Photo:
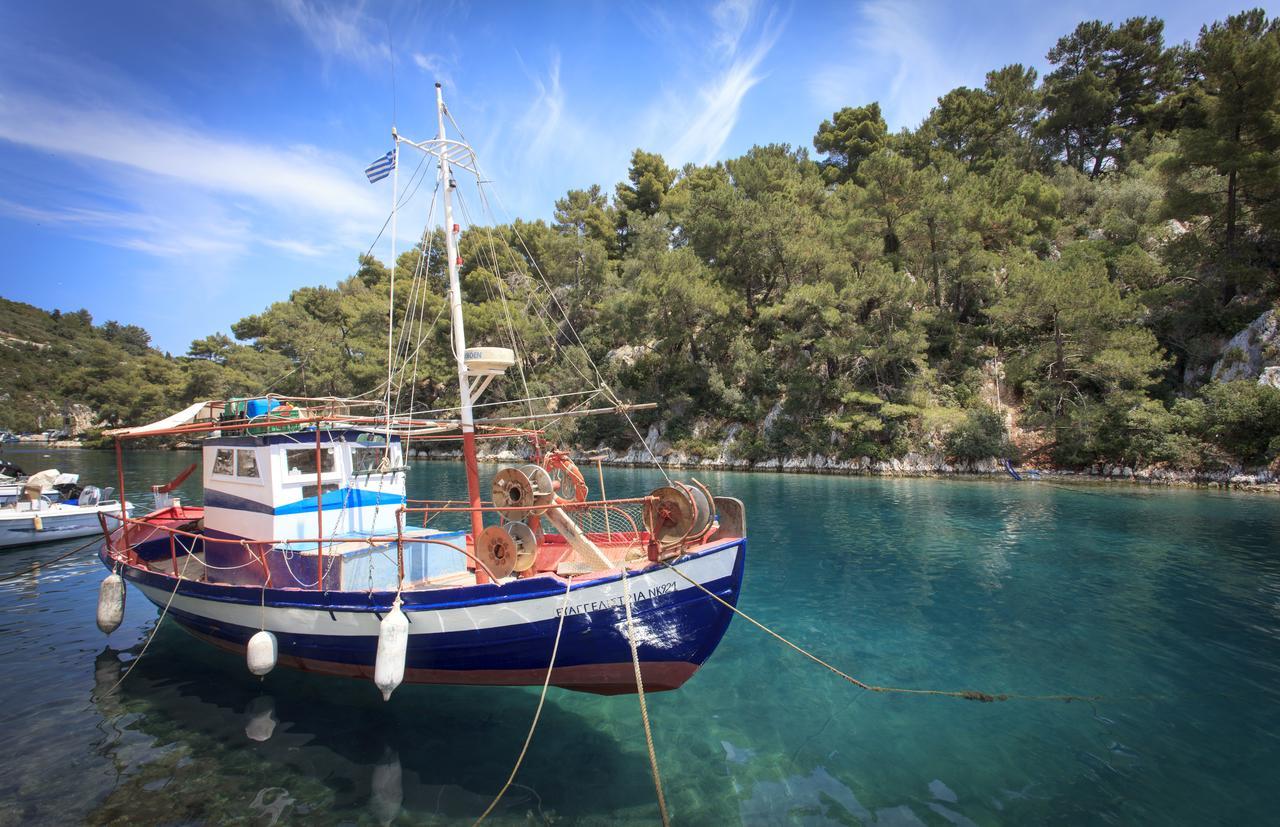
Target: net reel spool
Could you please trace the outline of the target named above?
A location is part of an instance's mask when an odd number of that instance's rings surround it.
[[[476,556],[489,570],[495,579],[501,579],[515,572],[525,572],[532,568],[536,560],[539,543],[538,535],[524,522],[513,522],[498,526],[489,526],[482,531],[476,543]]]
[[[509,534],[515,546],[516,552],[514,567],[514,572],[523,573],[532,569],[536,561],[540,540],[539,534],[524,522],[511,522],[502,526]]]
[[[510,534],[501,526],[489,526],[481,532],[475,543],[476,556],[495,580],[505,578],[513,572],[517,556],[516,545]]]
[[[501,512],[504,519],[516,521],[541,514],[554,502],[554,489],[552,479],[546,470],[537,465],[528,465],[518,468],[504,468],[495,475],[491,484],[491,496],[495,506],[505,510]]]
[[[669,486],[663,486],[651,492],[644,513],[645,528],[659,545],[668,548],[681,545],[691,539],[703,537],[714,520],[713,500],[708,490],[700,484],[695,486],[673,481]]]

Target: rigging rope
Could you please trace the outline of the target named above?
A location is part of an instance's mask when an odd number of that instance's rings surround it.
[[[596,377],[597,385],[616,406],[621,407],[622,403],[608,386],[565,309],[554,292],[515,223],[509,222],[513,233],[538,277],[561,316]],[[639,430],[626,410],[620,410],[623,416],[645,449],[654,465],[670,484],[671,479],[665,468]],[[483,207],[496,219],[485,195],[485,189],[482,182],[478,182],[477,187]],[[495,193],[504,211],[509,214],[500,195]]]
[[[1013,693],[992,694],[973,690],[949,690],[906,688],[868,684],[849,675],[779,634],[728,602],[669,563],[662,560],[662,564],[688,582],[704,592],[745,620],[794,650],[859,688],[871,692],[939,696],[950,697],[986,703],[1014,700],[1033,701],[1057,701],[1069,703],[1075,701],[1091,702],[1104,700],[1103,696],[1090,696],[1071,694],[1047,695],[1028,695]]]
[[[522,348],[522,343],[517,335],[505,292],[507,286],[501,276],[501,268],[491,226],[485,225],[483,229],[488,246],[494,275],[498,284],[498,295],[512,348],[518,354],[527,354],[527,348]],[[529,397],[528,383],[522,358],[517,358],[516,364],[525,398]],[[475,226],[462,194],[458,192],[458,201],[461,212],[469,225]],[[528,404],[528,411],[531,416],[534,412],[531,400]],[[479,257],[483,263],[483,246]]]

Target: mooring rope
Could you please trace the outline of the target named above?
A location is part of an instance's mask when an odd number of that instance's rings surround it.
[[[556,661],[565,618],[568,614],[568,597],[573,583],[569,579],[566,583],[564,607],[561,612],[549,664],[533,719],[522,748],[507,780],[488,807],[473,824],[478,825],[488,817],[512,785],[525,757],[541,715]]]
[[[103,541],[96,534],[91,540],[51,560],[38,562],[19,572],[0,578],[0,583],[9,582],[39,571],[42,569],[62,561],[75,554],[86,549],[96,543]]]
[[[662,823],[665,827],[669,827],[670,822],[661,781],[651,729],[638,654],[629,589],[629,577],[624,563],[622,570],[622,579],[624,591],[624,604],[627,622],[627,634],[631,651],[639,702],[650,764],[655,786]]]
[[[142,648],[123,674],[103,695],[109,695],[117,689],[131,673],[140,661],[154,639],[166,616],[180,586],[184,579],[187,566],[194,555],[188,552],[181,571],[177,576],[174,588],[147,640]]]
[[[1090,696],[1070,694],[1050,695],[1028,695],[1013,693],[989,693],[972,690],[950,690],[907,688],[868,684],[842,671],[814,654],[794,643],[750,616],[663,560],[663,565],[716,600],[739,616],[789,647],[859,688],[871,692],[939,696],[950,697],[985,703],[1014,700],[1035,701],[1056,701],[1065,702],[1082,701],[1089,702],[1105,700],[1102,696]]]

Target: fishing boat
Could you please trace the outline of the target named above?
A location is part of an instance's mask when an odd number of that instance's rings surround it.
[[[551,685],[604,694],[676,689],[711,656],[728,627],[742,584],[746,544],[745,512],[739,499],[715,495],[699,482],[672,480],[640,496],[612,499],[593,493],[569,453],[546,446],[539,423],[572,415],[625,416],[642,406],[624,404],[601,380],[584,399],[605,398],[604,408],[570,407],[518,416],[476,417],[476,400],[516,362],[516,347],[473,347],[466,340],[453,205],[456,170],[483,181],[472,147],[446,135],[446,118],[455,126],[436,84],[437,137],[417,143],[392,131],[394,146],[383,169],[393,174],[401,147],[418,149],[436,161],[443,220],[452,357],[456,364],[459,405],[443,417],[399,409],[393,379],[409,364],[388,328],[388,376],[382,400],[267,396],[199,402],[157,423],[115,430],[120,489],[124,490],[123,442],[134,438],[176,435],[202,439],[202,506],[171,501],[172,485],[160,492],[156,510],[136,520],[123,513],[105,521],[100,559],[109,571],[100,594],[98,625],[108,633],[120,624],[126,582],[198,638],[245,656],[249,670],[264,675],[277,665],[373,680],[388,700],[400,682],[489,685]],[[408,498],[406,442],[459,440],[467,485],[467,500]],[[481,474],[476,443],[487,438],[525,444],[527,460]],[[454,530],[437,526],[451,515],[466,523]],[[393,267],[390,316],[397,315]],[[390,216],[394,257],[396,212]]]

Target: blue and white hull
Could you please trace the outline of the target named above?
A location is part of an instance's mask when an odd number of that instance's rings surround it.
[[[512,685],[540,684],[545,678],[562,613],[565,620],[551,683],[562,687],[609,694],[636,691],[621,575],[615,570],[592,579],[575,580],[566,593],[566,580],[552,574],[501,583],[404,591],[402,609],[410,621],[405,682],[449,684]],[[144,595],[194,634],[226,649],[243,652],[248,639],[263,627],[277,636],[280,664],[323,673],[372,678],[381,616],[391,608],[394,591],[347,592],[232,586],[179,579],[143,567],[125,566],[121,571]],[[678,572],[659,563],[629,574],[625,586],[629,596],[645,690],[673,689],[684,683],[713,652],[728,626],[733,612],[689,581],[695,582],[734,606],[742,585],[745,539],[735,538],[710,544],[671,563]],[[104,547],[103,563],[112,564]]]

